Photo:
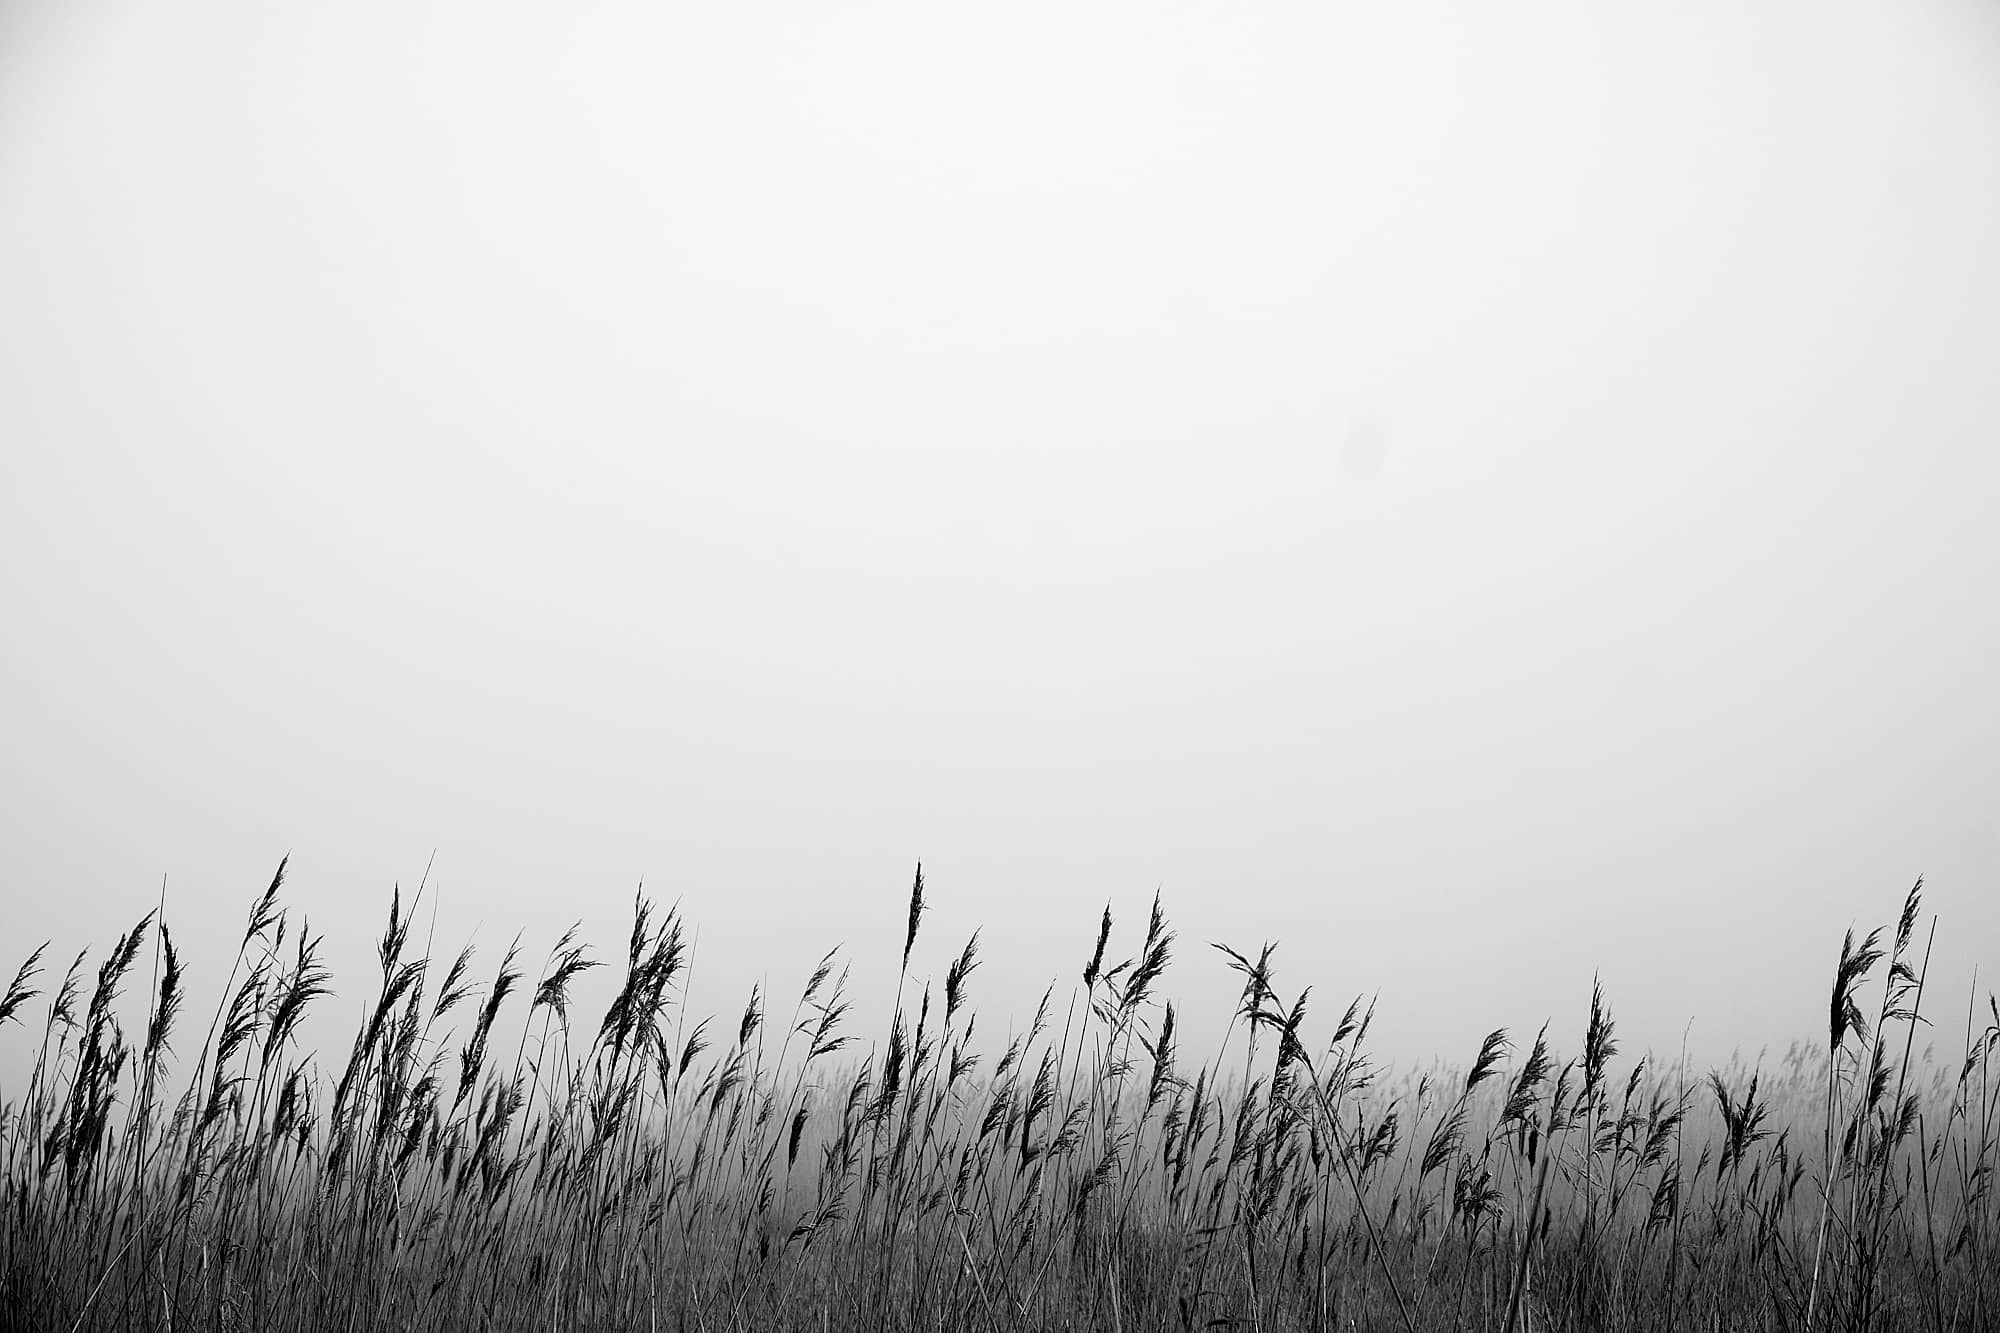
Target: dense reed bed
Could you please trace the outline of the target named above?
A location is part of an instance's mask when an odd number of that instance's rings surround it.
[[[1241,1001],[1216,1051],[1183,1052],[1163,987],[1175,941],[1156,900],[1136,951],[1114,949],[1108,909],[1078,980],[1052,986],[1029,1021],[1002,1038],[974,1023],[975,935],[924,984],[921,869],[912,890],[895,1016],[871,1041],[851,1030],[846,973],[831,954],[779,1008],[758,992],[726,1021],[689,1015],[679,1001],[691,955],[682,919],[639,901],[607,1012],[577,1013],[573,983],[598,962],[571,932],[534,966],[510,950],[488,981],[476,982],[471,952],[433,959],[411,949],[411,907],[393,897],[365,1024],[333,1058],[300,1050],[300,1021],[329,991],[318,940],[294,928],[280,897],[283,867],[253,905],[228,982],[208,1013],[191,1012],[172,936],[148,915],[88,970],[83,957],[58,976],[37,950],[0,1000],[0,1026],[33,1045],[31,1072],[0,1108],[0,1326],[9,1329],[1480,1329],[1989,1329],[2000,1326],[2000,1257],[1993,1200],[2000,1012],[1989,996],[1949,1069],[1913,1064],[1931,937],[1915,888],[1894,923],[1840,947],[1824,1033],[1774,1070],[1696,1071],[1622,1058],[1607,1000],[1593,995],[1581,1051],[1494,1030],[1457,1073],[1416,1077],[1377,1069],[1365,1048],[1372,1011],[1358,1002],[1323,1012],[1274,977],[1271,950],[1219,950],[1242,979]],[[150,963],[142,1029],[125,1031],[138,991]]]

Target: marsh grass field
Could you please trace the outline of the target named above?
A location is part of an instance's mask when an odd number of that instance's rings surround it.
[[[922,869],[912,887],[895,1015],[885,1032],[858,1031],[841,959],[832,953],[789,995],[750,994],[742,1010],[704,1017],[681,1005],[693,935],[680,916],[638,901],[628,937],[603,956],[567,934],[542,956],[423,956],[410,937],[416,903],[392,896],[364,1022],[345,1049],[302,1050],[301,1022],[331,991],[320,948],[287,913],[282,868],[252,905],[223,991],[192,997],[172,935],[149,914],[101,954],[66,968],[35,950],[0,1001],[0,1039],[27,1046],[26,1083],[0,1090],[0,1327],[10,1330],[735,1329],[1839,1329],[1982,1330],[2000,1327],[2000,1251],[1992,1176],[2000,1155],[1999,1009],[1989,996],[1950,1017],[1926,985],[1932,929],[1916,887],[1882,929],[1829,943],[1827,1023],[1774,1068],[1661,1066],[1621,1051],[1609,998],[1592,995],[1581,1050],[1560,1051],[1541,1033],[1490,1031],[1469,1011],[1467,1048],[1422,1077],[1377,1066],[1368,1053],[1371,1008],[1287,986],[1266,949],[1213,946],[1241,978],[1240,1001],[1216,1050],[1184,1050],[1167,990],[1178,941],[1161,913],[1078,942],[1079,973],[1051,986],[1035,1013],[974,1022],[978,938],[941,947],[923,935]],[[576,979],[600,965],[621,978],[604,1013],[580,1011]],[[1932,1064],[1915,1055],[1936,1040],[1954,1054]]]

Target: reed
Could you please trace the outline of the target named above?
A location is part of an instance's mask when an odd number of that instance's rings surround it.
[[[337,1061],[301,1049],[304,1017],[330,992],[319,939],[283,901],[284,866],[257,896],[200,1043],[185,1040],[186,969],[157,907],[113,941],[92,972],[81,954],[48,990],[47,945],[30,953],[0,997],[0,1030],[32,1049],[26,1082],[0,1099],[0,1329],[1211,1329],[1987,1329],[1995,1316],[1994,1168],[2000,1161],[2000,1004],[1975,996],[1950,1070],[1915,1063],[1934,929],[1913,886],[1893,924],[1842,945],[1833,973],[1825,1045],[1768,1068],[1703,1070],[1622,1057],[1609,997],[1593,985],[1580,1049],[1565,1057],[1542,1027],[1522,1055],[1505,1027],[1488,1030],[1459,1074],[1397,1075],[1366,1049],[1373,1004],[1357,998],[1324,1023],[1309,991],[1282,989],[1273,950],[1219,947],[1244,988],[1218,1049],[1190,1063],[1167,987],[1176,941],[1157,895],[1135,944],[1122,949],[1110,907],[1066,1007],[1051,986],[1027,1025],[998,1038],[976,1011],[979,935],[942,954],[942,983],[926,979],[922,869],[912,888],[895,1003],[872,1046],[851,1030],[850,975],[836,951],[825,954],[785,1009],[758,987],[727,1020],[686,1012],[692,934],[678,912],[638,898],[611,1002],[594,1026],[580,1024],[573,987],[600,960],[572,928],[530,970],[516,941],[491,972],[412,940],[412,904],[392,893],[371,1000]],[[144,981],[145,1021],[128,1039],[119,997]]]

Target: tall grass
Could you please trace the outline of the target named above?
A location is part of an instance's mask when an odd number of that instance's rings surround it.
[[[979,937],[946,954],[942,988],[919,979],[922,871],[913,886],[895,1010],[880,1042],[865,1049],[849,1030],[848,973],[830,952],[784,1008],[756,989],[735,1018],[692,1017],[681,1002],[692,953],[681,916],[638,900],[613,1001],[593,1025],[572,1004],[575,979],[601,963],[569,932],[530,970],[515,947],[482,985],[470,949],[447,959],[411,948],[411,910],[392,896],[370,1004],[348,1050],[325,1062],[300,1048],[301,1018],[329,991],[318,938],[282,904],[283,867],[256,899],[206,1028],[190,1028],[179,952],[149,912],[89,972],[82,955],[60,973],[36,949],[0,999],[0,1022],[35,1044],[27,1082],[0,1102],[0,1329],[647,1329],[828,1328],[1992,1329],[2000,1318],[1993,1194],[2000,1006],[1971,1012],[1953,1069],[1912,1063],[1931,949],[1918,886],[1890,929],[1844,943],[1835,966],[1825,1044],[1767,1071],[1623,1063],[1609,1000],[1594,988],[1580,1052],[1492,1030],[1456,1075],[1394,1076],[1367,1054],[1371,1008],[1351,1002],[1330,1021],[1275,976],[1272,950],[1219,949],[1243,987],[1217,1050],[1189,1057],[1161,988],[1177,943],[1156,898],[1137,946],[1119,961],[1108,907],[1077,983],[1049,988],[1027,1025],[998,1040],[979,1033],[971,997]],[[129,1037],[117,1013],[148,958],[144,1025]]]

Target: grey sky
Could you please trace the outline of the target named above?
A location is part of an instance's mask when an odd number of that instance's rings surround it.
[[[1890,916],[1916,873],[1929,875],[1956,1005],[1974,962],[2000,968],[2000,595],[2000,19],[1978,3],[1007,5],[13,4],[0,13],[0,870],[10,968],[40,938],[102,947],[167,881],[175,932],[206,958],[288,848],[298,902],[334,939],[348,1002],[393,881],[414,882],[435,847],[446,943],[479,925],[487,967],[518,929],[538,952],[573,918],[613,950],[638,879],[703,925],[699,1002],[729,1009],[764,970],[785,995],[831,943],[853,944],[866,1005],[886,1006],[911,862],[931,875],[930,970],[983,923],[989,1023],[1080,968],[1106,897],[1134,933],[1156,886],[1184,938],[1171,989],[1199,1006],[1224,984],[1202,941],[1283,938],[1280,980],[1338,1002],[1379,986],[1387,1049],[1464,1056],[1492,1025],[1577,1027],[1597,970],[1633,1043],[1757,1044],[1815,1032],[1839,931]]]

